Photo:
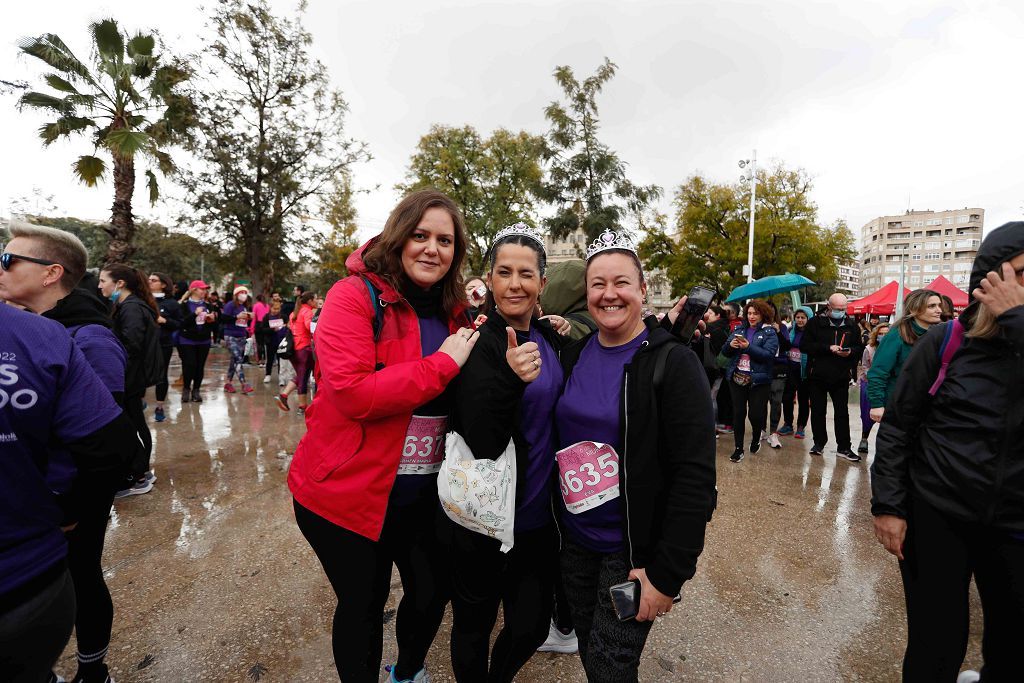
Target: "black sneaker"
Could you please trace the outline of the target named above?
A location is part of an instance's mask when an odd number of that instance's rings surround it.
[[[841,457],[851,462],[858,462],[862,460],[861,456],[855,453],[849,449],[843,450],[837,450],[837,458]]]
[[[865,454],[869,453],[869,447],[868,440],[865,438],[860,441],[858,448],[858,453]]]
[[[200,403],[203,402],[199,389],[193,389],[192,391],[191,398],[192,402]]]
[[[823,455],[824,446],[813,445],[809,452],[811,455],[815,455],[819,456]]]
[[[182,394],[182,398],[181,399],[182,403],[187,403],[191,401],[191,395],[189,390],[184,390]]]
[[[750,446],[750,450],[753,455],[758,452],[761,446],[759,439],[751,442]]]
[[[730,460],[735,463],[741,462],[744,456],[744,452],[742,448],[737,448],[731,456],[730,455]]]

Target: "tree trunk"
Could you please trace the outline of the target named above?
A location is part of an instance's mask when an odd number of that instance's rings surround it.
[[[132,243],[135,233],[135,227],[132,214],[132,199],[135,183],[134,161],[130,158],[120,158],[114,155],[114,186],[115,196],[112,208],[111,224],[107,232],[110,238],[104,263],[127,263],[135,250]]]

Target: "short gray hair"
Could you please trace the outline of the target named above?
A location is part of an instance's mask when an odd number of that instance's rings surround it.
[[[8,232],[11,238],[23,238],[33,240],[37,245],[37,252],[31,256],[55,262],[63,267],[64,273],[60,280],[62,287],[69,291],[78,285],[85,273],[88,260],[88,252],[79,238],[72,233],[54,228],[36,225],[13,219],[8,222]]]

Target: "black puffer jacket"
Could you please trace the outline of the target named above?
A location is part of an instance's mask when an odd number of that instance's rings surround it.
[[[621,455],[620,488],[624,493],[624,531],[632,567],[645,569],[648,578],[658,591],[666,595],[676,595],[685,581],[694,576],[697,560],[703,549],[706,525],[715,503],[716,489],[714,418],[710,391],[701,363],[692,351],[659,325],[654,318],[648,318],[649,335],[626,368],[620,408],[625,446]],[[567,380],[590,336],[563,350],[562,363]],[[673,345],[665,364],[663,381],[659,392],[654,389],[654,374],[658,349],[667,344]]]
[[[939,351],[947,324],[933,326],[915,345],[907,360],[889,400],[877,440],[877,452],[872,468],[872,513],[907,517],[910,495],[918,496],[929,504],[956,519],[981,523],[1016,533],[1024,533],[1024,306],[1015,307],[998,318],[1002,333],[991,340],[966,337],[948,367],[947,376],[934,399],[927,394],[940,369]],[[991,233],[979,249],[971,279],[971,292],[986,274],[1024,250],[1024,222],[1006,224]],[[969,331],[977,312],[976,302],[960,318]]]
[[[150,338],[160,334],[156,320],[157,314],[146,302],[133,295],[116,304],[113,315],[114,332],[125,348],[127,355],[127,366],[125,374],[125,396],[130,397],[140,396],[144,394],[148,385],[146,374],[147,355],[155,342],[151,343]]]

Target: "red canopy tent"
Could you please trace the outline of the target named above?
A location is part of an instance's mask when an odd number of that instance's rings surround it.
[[[847,314],[867,314],[890,315],[894,314],[896,294],[899,286],[896,281],[892,281],[873,293],[860,299],[848,303]],[[912,291],[904,286],[903,291],[904,298]]]
[[[923,288],[948,296],[952,300],[954,308],[958,310],[965,308],[968,304],[969,300],[968,294],[955,286],[948,279],[940,275]]]

